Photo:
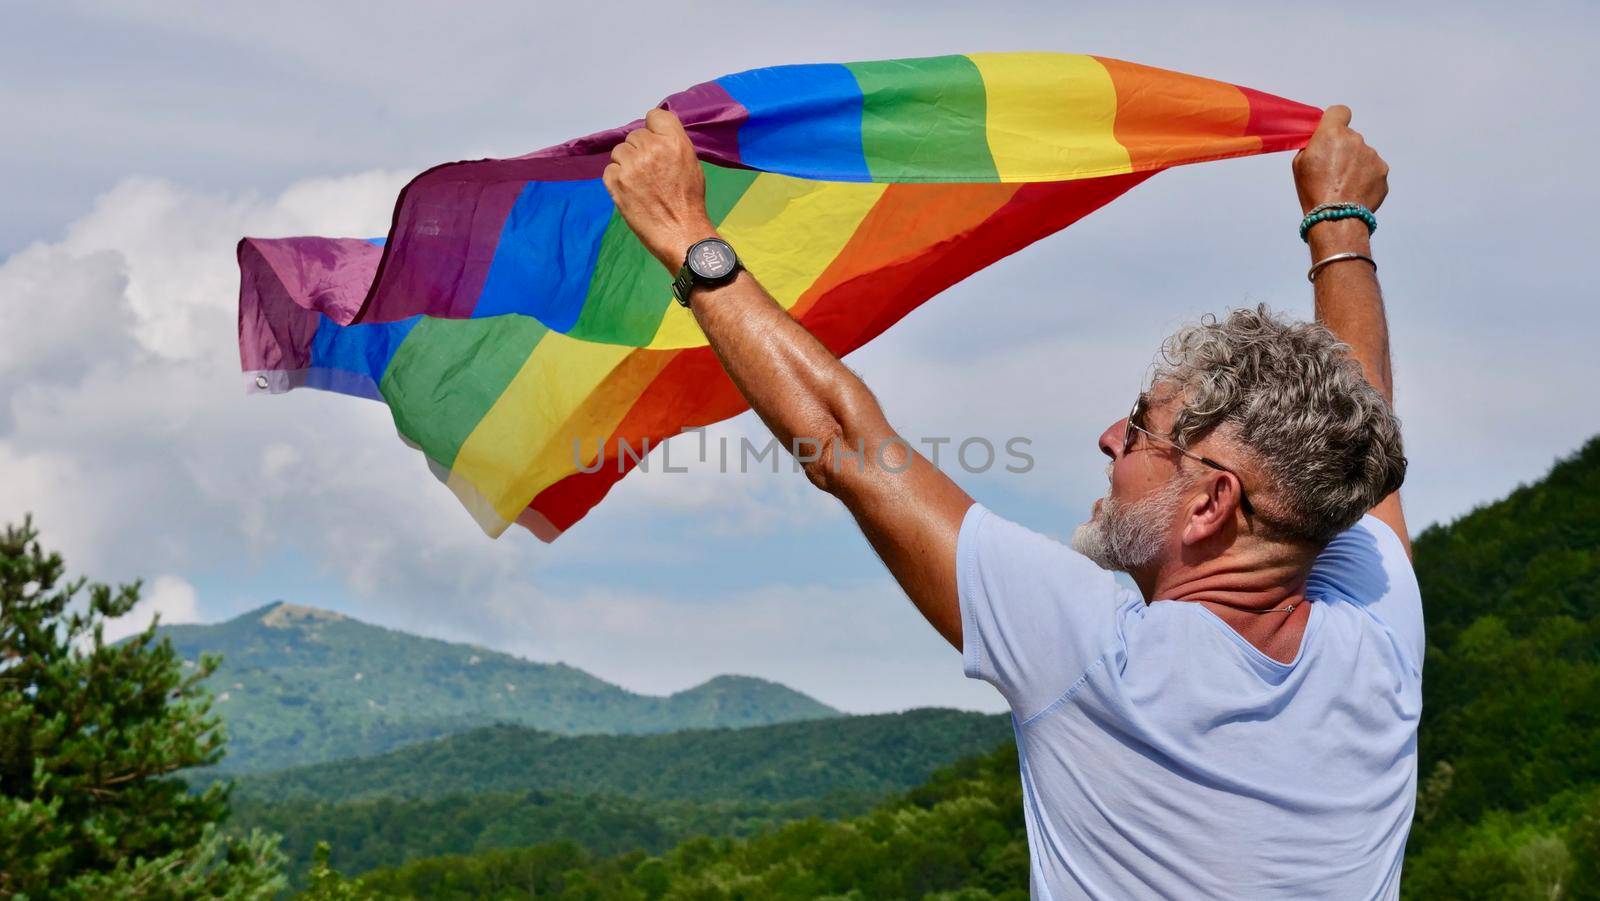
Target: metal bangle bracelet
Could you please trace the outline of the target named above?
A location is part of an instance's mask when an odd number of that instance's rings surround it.
[[[1355,252],[1342,252],[1327,257],[1314,263],[1307,272],[1308,281],[1314,283],[1317,274],[1323,267],[1336,262],[1347,260],[1362,260],[1371,265],[1375,272],[1378,268],[1374,259],[1367,255]]]

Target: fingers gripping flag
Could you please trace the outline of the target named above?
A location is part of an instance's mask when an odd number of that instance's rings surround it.
[[[305,386],[381,400],[389,406],[401,438],[414,445],[490,536],[518,522],[548,542],[580,520],[638,460],[618,449],[655,445],[683,429],[723,420],[746,409],[689,312],[672,301],[671,277],[625,226],[601,181],[601,171],[635,122],[521,157],[442,164],[419,175],[401,191],[387,240],[299,237],[240,241],[239,347],[250,390],[277,393]],[[697,85],[663,101],[684,123],[705,171],[711,220],[777,302],[840,356],[864,344],[952,283],[1076,221],[1163,168],[1304,146],[1321,115],[1318,109],[1229,84],[1099,57],[1050,53],[999,53],[756,69]]]

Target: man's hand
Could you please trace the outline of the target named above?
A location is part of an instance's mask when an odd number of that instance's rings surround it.
[[[1365,143],[1361,134],[1349,128],[1352,112],[1347,106],[1335,105],[1326,110],[1308,145],[1295,156],[1292,166],[1303,214],[1319,204],[1333,202],[1355,202],[1375,212],[1387,196],[1388,166],[1375,151]]]
[[[629,132],[624,142],[612,150],[612,161],[603,171],[602,180],[627,224],[647,249],[673,273],[679,269],[691,243],[716,234],[705,208],[705,178],[689,138],[677,115],[663,109],[651,109],[645,117],[646,126]]]

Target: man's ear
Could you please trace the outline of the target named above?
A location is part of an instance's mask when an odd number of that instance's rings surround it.
[[[1232,521],[1239,498],[1239,486],[1236,478],[1230,474],[1218,471],[1206,474],[1198,480],[1186,508],[1187,515],[1182,536],[1185,545],[1199,544],[1221,533]]]

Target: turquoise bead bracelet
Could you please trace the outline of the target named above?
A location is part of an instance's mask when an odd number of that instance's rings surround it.
[[[1308,242],[1308,233],[1311,227],[1321,222],[1353,218],[1360,218],[1367,226],[1370,235],[1377,230],[1377,220],[1373,213],[1364,206],[1356,203],[1345,202],[1322,204],[1317,206],[1303,219],[1299,227],[1299,233],[1302,240]]]

